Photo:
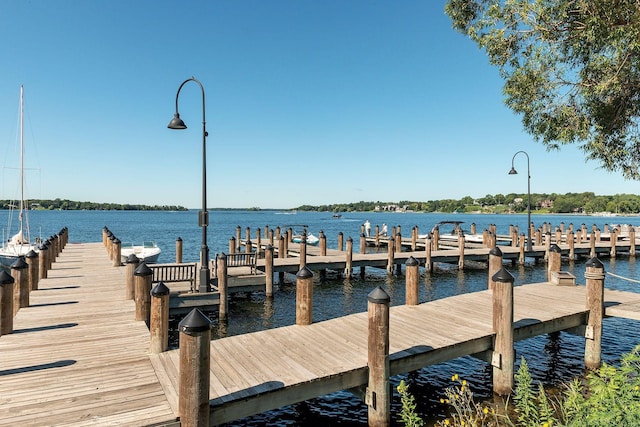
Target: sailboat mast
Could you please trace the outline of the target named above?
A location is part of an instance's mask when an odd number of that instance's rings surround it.
[[[20,91],[20,208],[19,212],[20,218],[20,229],[22,232],[22,218],[24,206],[23,204],[24,202],[24,103],[23,98],[24,90],[21,84]]]

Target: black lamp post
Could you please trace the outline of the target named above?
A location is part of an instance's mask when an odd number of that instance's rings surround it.
[[[519,151],[514,154],[512,161],[512,167],[508,174],[512,175],[518,173],[514,167],[514,161],[516,156],[521,153],[527,157],[528,188],[527,192],[528,196],[527,209],[527,251],[531,252],[532,250],[531,222],[531,202],[530,181],[531,177],[530,174],[529,159],[529,155],[524,151]]]
[[[178,110],[178,100],[181,89],[187,82],[192,81],[196,82],[200,86],[202,93],[202,209],[199,213],[198,219],[198,223],[202,230],[202,240],[200,254],[200,266],[198,286],[199,292],[211,292],[209,262],[209,249],[207,243],[207,233],[208,219],[207,202],[206,179],[206,138],[208,134],[206,130],[205,109],[205,94],[203,86],[196,78],[192,77],[183,82],[178,89],[176,96],[176,107],[174,117],[170,122],[168,126],[169,129],[186,129],[187,127],[180,117]]]

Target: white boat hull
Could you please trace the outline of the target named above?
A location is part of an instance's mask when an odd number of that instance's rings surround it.
[[[160,255],[161,249],[154,243],[150,243],[146,242],[142,245],[123,244],[121,247],[121,260],[124,264],[130,255],[135,254],[138,259],[142,262],[144,262],[149,264],[156,263]]]

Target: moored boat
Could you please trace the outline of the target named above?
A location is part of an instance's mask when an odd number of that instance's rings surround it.
[[[121,259],[124,263],[130,255],[135,254],[138,259],[142,262],[151,263],[156,263],[162,250],[152,241],[144,241],[142,245],[135,245],[129,242],[121,244]]]
[[[39,252],[39,246],[30,242],[28,218],[28,205],[25,200],[24,189],[25,184],[24,179],[24,126],[23,86],[20,87],[20,186],[20,198],[18,206],[10,205],[11,212],[9,216],[9,222],[7,230],[9,236],[12,232],[11,218],[12,220],[14,210],[18,210],[18,231],[5,241],[0,249],[0,264],[4,269],[9,269],[18,258],[26,256],[30,251]]]
[[[306,234],[306,244],[315,246],[319,244],[319,238],[311,233],[307,233],[309,234]],[[292,242],[297,243],[302,243],[302,234],[296,234],[292,235]]]

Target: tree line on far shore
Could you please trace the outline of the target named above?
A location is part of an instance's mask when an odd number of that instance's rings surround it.
[[[185,207],[172,205],[156,205],[130,204],[108,203],[82,202],[56,198],[55,200],[28,200],[26,207],[31,210],[101,210],[146,211],[183,211],[187,210]],[[0,200],[0,209],[9,209],[17,206],[18,202],[10,200]]]
[[[499,213],[521,213],[527,211],[527,194],[518,194],[513,193],[505,195],[501,194],[489,195],[479,198],[474,198],[467,196],[457,200],[451,199],[423,201],[371,202],[362,201],[354,203],[334,204],[314,206],[308,205],[299,206],[297,210],[306,211],[350,212],[355,211],[365,212],[370,211],[401,211],[434,212]],[[535,213],[562,213],[593,214],[607,212],[621,214],[640,214],[640,196],[633,194],[620,194],[604,196],[598,196],[591,192],[582,193],[552,194],[539,193],[531,194],[531,211]]]

